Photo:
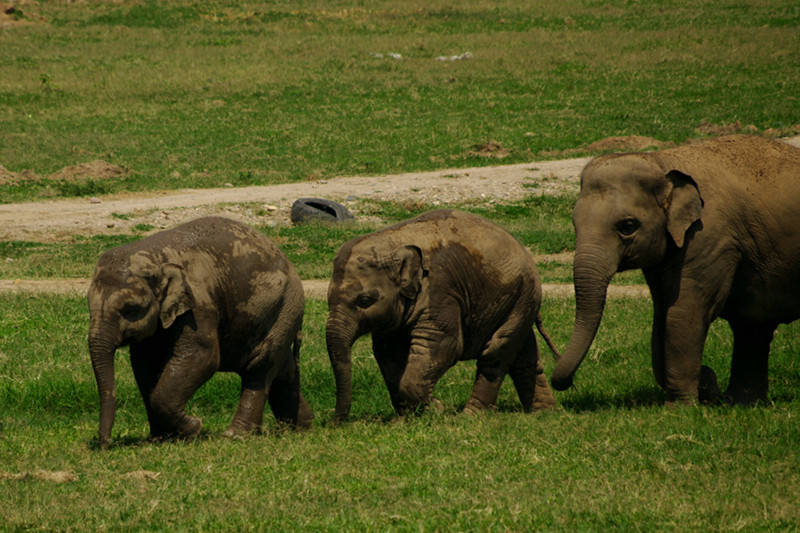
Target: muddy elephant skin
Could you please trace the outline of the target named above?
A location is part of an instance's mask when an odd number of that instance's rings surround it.
[[[751,404],[766,398],[768,390],[768,353],[776,326],[800,318],[800,150],[784,143],[753,136],[732,136],[698,142],[658,152],[605,155],[592,160],[582,172],[581,189],[573,214],[576,237],[574,280],[576,295],[575,327],[568,346],[552,375],[552,384],[558,391],[568,387],[594,339],[603,311],[607,286],[615,271],[642,268],[655,305],[652,335],[652,365],[657,382],[666,392],[668,403],[714,401],[719,397],[714,371],[702,364],[703,349],[710,324],[719,316],[730,323],[734,339],[730,382],[722,399],[728,403]]]
[[[304,304],[303,286],[293,266],[268,238],[246,225],[224,218],[206,217],[161,232],[134,243],[109,250],[100,256],[87,295],[90,314],[89,349],[101,403],[99,442],[103,448],[109,444],[116,409],[114,369],[114,353],[119,346],[130,345],[130,357],[134,375],[144,401],[152,438],[190,438],[200,433],[201,421],[185,412],[186,401],[217,371],[237,372],[242,378],[241,399],[227,435],[234,436],[259,429],[267,400],[277,420],[301,427],[309,426],[312,415],[300,391],[298,360]]]
[[[543,372],[532,327],[535,322],[542,332],[539,310],[542,299],[539,275],[532,257],[524,247],[503,229],[478,216],[451,210],[437,210],[345,243],[337,253],[328,294],[329,316],[326,328],[326,343],[336,379],[337,393],[335,416],[337,421],[349,415],[352,396],[351,347],[358,337],[371,332],[374,354],[389,392],[393,406],[398,413],[410,412],[431,402],[433,388],[445,371],[461,360],[477,359],[477,375],[472,393],[464,409],[468,412],[482,411],[494,405],[504,376],[510,374],[524,409],[543,409],[554,405],[553,396]]]

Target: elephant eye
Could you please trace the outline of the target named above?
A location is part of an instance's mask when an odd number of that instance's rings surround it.
[[[355,302],[358,307],[364,309],[371,307],[375,303],[376,299],[373,295],[367,294],[363,294],[358,296]]]
[[[628,218],[623,220],[617,224],[617,231],[624,236],[629,236],[636,232],[639,228],[640,224],[638,220],[632,218]]]
[[[133,322],[138,321],[146,315],[146,308],[138,305],[132,304],[127,304],[121,309],[120,313],[123,318],[128,321]]]

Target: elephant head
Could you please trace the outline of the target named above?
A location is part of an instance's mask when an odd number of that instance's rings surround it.
[[[691,177],[677,170],[666,170],[649,154],[605,155],[594,160],[584,169],[581,179],[581,190],[573,212],[573,222],[576,233],[576,248],[573,271],[576,300],[576,316],[572,336],[551,377],[552,387],[563,391],[571,386],[574,375],[594,340],[604,309],[608,284],[616,272],[630,269],[651,267],[661,262],[671,249],[683,249],[689,228],[700,218],[703,203],[696,183]]]
[[[349,413],[352,396],[351,350],[354,343],[360,336],[370,332],[391,332],[404,323],[410,305],[416,300],[420,293],[424,271],[428,270],[427,263],[420,248],[412,245],[401,245],[395,246],[387,241],[378,246],[374,239],[367,242],[360,238],[343,244],[334,261],[333,273],[328,293],[329,316],[326,327],[326,344],[334,373],[337,390],[335,418],[342,419]]]
[[[116,402],[114,368],[114,353],[118,347],[134,342],[139,342],[153,335],[159,327],[169,328],[177,317],[191,309],[195,303],[182,266],[172,263],[159,264],[148,254],[141,252],[129,256],[123,247],[105,253],[100,259],[89,288],[87,296],[90,313],[90,326],[88,341],[91,360],[98,387],[101,407],[99,437],[101,447],[108,444],[115,416]]]

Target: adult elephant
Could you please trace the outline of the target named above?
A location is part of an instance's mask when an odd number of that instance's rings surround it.
[[[468,412],[482,411],[495,404],[499,389],[506,374],[510,374],[524,409],[543,409],[554,405],[553,396],[543,372],[532,326],[536,322],[552,349],[552,345],[540,325],[541,286],[536,266],[529,252],[506,231],[478,216],[453,210],[437,210],[345,243],[336,255],[328,294],[329,314],[326,329],[327,348],[334,372],[337,390],[335,417],[341,419],[349,414],[352,395],[351,347],[358,337],[371,332],[374,353],[396,411],[402,413],[430,403],[433,388],[444,372],[460,360],[477,359],[477,374],[472,393],[464,409]]]
[[[778,324],[790,322],[800,317],[800,150],[781,142],[753,136],[728,136],[657,152],[608,155],[595,158],[582,172],[580,194],[572,214],[577,238],[574,265],[576,314],[574,330],[565,353],[554,370],[550,381],[558,391],[568,388],[598,329],[604,307],[607,285],[615,272],[641,267],[649,286],[654,306],[652,338],[652,366],[658,384],[667,392],[667,402],[713,401],[718,394],[715,372],[701,364],[705,340],[710,324],[719,316],[729,321],[734,337],[730,382],[723,399],[730,403],[750,404],[767,397],[768,385],[768,356],[771,339]]]
[[[99,440],[102,447],[108,446],[115,413],[114,353],[119,346],[130,345],[130,357],[134,375],[144,401],[152,437],[191,438],[199,433],[202,422],[184,411],[188,399],[217,371],[237,372],[242,378],[241,401],[226,435],[234,436],[260,428],[267,398],[277,420],[301,427],[310,426],[312,414],[300,391],[298,362],[304,297],[301,279],[281,251],[265,236],[243,224],[220,217],[206,217],[158,233],[137,242],[109,250],[100,256],[87,296],[90,313],[89,349],[101,401]]]

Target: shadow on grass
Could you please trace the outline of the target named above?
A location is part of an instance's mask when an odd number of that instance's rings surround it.
[[[663,405],[666,399],[666,393],[656,386],[642,386],[622,392],[608,392],[593,390],[582,391],[578,390],[564,398],[557,398],[557,404],[564,409],[575,412],[589,412],[610,409],[628,409],[644,407],[653,407]]]

